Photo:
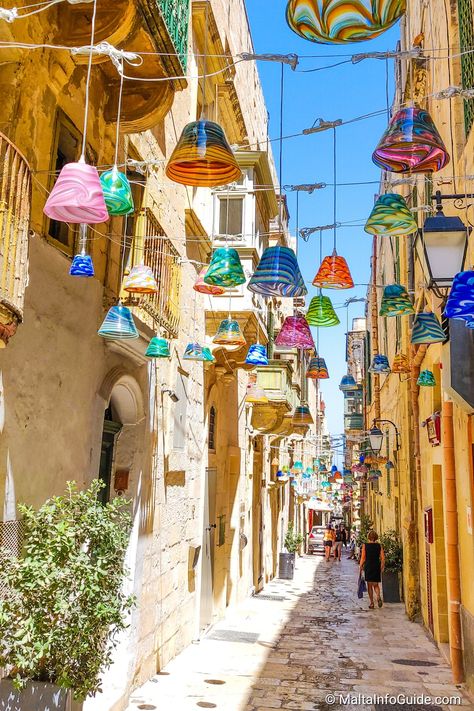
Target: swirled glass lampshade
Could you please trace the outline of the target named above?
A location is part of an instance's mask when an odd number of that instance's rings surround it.
[[[101,326],[98,331],[98,335],[107,340],[125,340],[138,338],[139,334],[134,321],[131,311],[125,306],[118,304],[110,308]]]
[[[354,285],[348,265],[344,257],[337,255],[335,248],[331,256],[326,256],[321,264],[317,274],[312,282],[314,286],[322,288],[345,289],[353,288]]]
[[[69,276],[84,277],[94,277],[94,268],[91,256],[84,252],[79,254],[75,255],[72,261],[69,272]]]
[[[213,343],[221,345],[236,346],[245,345],[246,343],[245,339],[241,331],[238,321],[229,318],[221,321],[217,332],[213,339]]]
[[[296,348],[306,350],[315,348],[314,341],[308,324],[306,320],[303,316],[288,316],[285,320],[282,325],[281,329],[275,340],[275,346]]]
[[[328,379],[329,377],[328,370],[326,364],[325,359],[321,357],[314,357],[310,360],[306,374],[306,377],[312,379]]]
[[[150,358],[165,358],[170,357],[170,353],[168,341],[166,339],[159,337],[153,337],[148,345],[145,355]]]
[[[364,230],[369,234],[381,236],[387,236],[408,235],[417,231],[418,227],[412,212],[409,209],[405,200],[401,195],[394,193],[387,193],[378,198],[366,223]]]
[[[206,266],[200,271],[193,288],[194,290],[200,293],[204,294],[208,294],[214,296],[221,295],[225,293],[225,288],[221,286],[208,284],[204,283],[204,277],[208,270],[208,266]]]
[[[186,125],[166,167],[166,175],[173,181],[187,186],[206,187],[222,186],[235,181],[242,175],[239,167],[221,126],[211,121],[202,119]]]
[[[134,205],[131,187],[130,183],[126,175],[118,170],[116,166],[111,169],[101,174],[100,181],[103,191],[105,203],[110,216],[121,216],[133,213],[134,209]]]
[[[431,312],[420,312],[415,318],[413,324],[411,338],[411,343],[417,345],[439,343],[446,341],[446,336],[435,314]]]
[[[292,422],[294,426],[305,425],[311,425],[315,423],[310,412],[308,405],[302,404],[301,406],[297,406],[294,413],[293,417]],[[301,472],[304,466],[301,463]]]
[[[417,385],[422,386],[428,387],[432,387],[436,386],[436,381],[434,375],[431,371],[426,369],[421,371],[417,380]]]
[[[88,224],[94,224],[107,221],[109,217],[97,169],[93,166],[87,164],[83,161],[64,164],[44,207],[45,214],[51,219],[59,221],[77,224],[81,223]]]
[[[375,374],[389,374],[391,371],[388,359],[385,355],[380,354],[376,354],[373,359],[368,371]]]
[[[414,107],[406,107],[401,109],[394,115],[373,154],[372,158],[374,163],[381,168],[390,172],[401,173],[405,172],[420,173],[436,172],[443,168],[451,159],[430,115],[426,110]]]
[[[347,374],[343,376],[339,385],[339,389],[343,392],[354,390],[358,386],[354,378],[351,374]]]
[[[447,318],[462,319],[469,321],[474,320],[474,271],[463,271],[455,275],[445,308],[444,313]]]
[[[248,284],[248,290],[266,296],[298,297],[307,294],[307,289],[304,283],[294,251],[287,247],[277,245],[265,249],[258,265]]]
[[[122,288],[129,293],[140,293],[147,294],[156,293],[158,290],[158,285],[153,273],[151,267],[141,264],[140,264],[133,267],[124,279]]]
[[[262,388],[258,386],[256,382],[250,381],[247,386],[245,401],[252,404],[267,404],[269,401],[267,396]]]
[[[406,7],[405,0],[333,0],[289,0],[286,12],[287,23],[294,32],[307,40],[323,44],[344,44],[369,40],[377,37],[388,29],[404,14]]]
[[[208,347],[204,347],[196,342],[192,342],[187,345],[182,359],[193,361],[204,362],[214,362],[215,359]]]
[[[330,327],[338,325],[340,321],[334,309],[330,298],[321,294],[312,297],[306,316],[306,320],[310,326],[321,327]]]
[[[405,354],[401,353],[397,353],[394,357],[392,365],[392,372],[401,374],[405,374],[410,372],[410,368],[408,358]]]
[[[254,365],[259,366],[268,366],[268,357],[266,351],[266,347],[261,344],[254,344],[250,346],[250,347],[245,360],[246,364]]]
[[[243,284],[246,280],[239,255],[236,249],[229,247],[222,247],[214,250],[210,264],[203,278],[205,284],[226,288],[231,288]]]
[[[398,284],[393,284],[385,287],[383,293],[379,315],[383,317],[399,316],[413,314],[414,310],[411,300],[405,287]]]

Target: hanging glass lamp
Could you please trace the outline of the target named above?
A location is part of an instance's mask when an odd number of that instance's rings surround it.
[[[366,232],[373,235],[385,236],[410,235],[418,230],[418,226],[413,214],[409,209],[405,200],[401,195],[394,193],[388,193],[380,196],[377,200],[373,208],[370,216],[364,228]]]
[[[344,257],[338,255],[335,248],[332,255],[325,257],[313,281],[313,285],[321,288],[344,289],[353,288],[354,285],[348,265]]]
[[[308,292],[304,283],[294,251],[287,247],[277,245],[265,249],[258,265],[248,284],[248,290],[266,296],[298,297],[303,296]]]
[[[166,339],[156,336],[158,337],[153,337],[148,345],[145,355],[150,358],[166,358],[170,357],[169,343]]]
[[[254,344],[250,346],[245,362],[247,364],[259,366],[268,366],[268,359],[265,346],[261,344]]]
[[[152,270],[151,267],[142,264],[140,264],[133,267],[124,279],[122,289],[129,293],[140,293],[147,294],[156,293],[158,290],[158,285]]]
[[[216,296],[221,295],[225,293],[225,288],[221,286],[208,284],[204,283],[204,277],[206,274],[209,266],[205,266],[199,273],[193,288],[196,292],[209,295]]]
[[[120,304],[110,307],[101,326],[98,331],[98,335],[107,340],[126,340],[139,338],[139,334],[137,329],[130,309]]]
[[[91,256],[85,252],[75,255],[72,261],[69,272],[69,276],[82,277],[94,277],[94,268]]]
[[[320,357],[314,357],[310,360],[306,374],[306,377],[310,379],[328,379],[329,375],[325,360],[324,358]]]
[[[294,413],[292,421],[293,425],[296,426],[311,425],[315,423],[313,419],[309,408],[307,404],[302,404],[301,406],[297,406]],[[301,462],[301,470],[304,468]]]
[[[267,404],[269,401],[266,395],[264,390],[257,384],[256,379],[250,379],[247,387],[245,399],[246,403],[255,404]]]
[[[100,181],[103,191],[105,203],[110,216],[123,216],[133,213],[134,209],[134,205],[131,187],[130,183],[126,175],[118,170],[115,165],[112,169],[105,172],[100,176]]]
[[[297,348],[302,350],[315,349],[315,344],[309,326],[306,320],[303,316],[290,316],[285,319],[282,325],[281,329],[275,340],[275,346]]]
[[[64,165],[48,198],[44,207],[44,212],[50,219],[75,224],[94,224],[107,221],[109,217],[97,169],[81,160]]]
[[[347,374],[343,376],[339,385],[339,389],[343,392],[351,391],[357,388],[357,384],[354,378],[351,374]]]
[[[415,318],[413,324],[411,338],[411,343],[417,345],[426,344],[441,343],[446,340],[446,336],[435,314],[431,312],[420,312]]]
[[[245,345],[246,341],[241,331],[238,321],[228,318],[221,321],[217,332],[213,339],[213,343],[221,345],[232,346],[238,346]]]
[[[306,320],[310,326],[321,327],[330,327],[338,325],[340,321],[334,309],[330,298],[321,294],[313,297],[310,303],[306,316]]]
[[[204,187],[211,187],[223,185],[234,182],[241,177],[241,171],[239,167],[221,126],[214,122],[202,119],[186,125],[166,167],[166,175],[173,181],[187,186]]]
[[[375,374],[389,374],[391,371],[389,363],[387,356],[380,354],[376,354],[373,359],[368,371]]]
[[[352,0],[346,3],[339,0],[289,0],[286,12],[286,19],[289,26],[295,33],[307,40],[323,44],[344,44],[364,41],[374,39],[391,27],[404,13],[406,9],[406,0],[373,0],[369,2],[365,0]]]
[[[410,368],[408,359],[407,355],[401,353],[397,353],[394,357],[392,365],[392,372],[401,374],[405,374],[410,372]]]
[[[215,359],[208,347],[204,347],[196,342],[192,342],[187,345],[182,359],[193,361],[204,362],[214,362]]]
[[[444,312],[444,314],[447,318],[462,319],[469,321],[474,320],[474,271],[463,271],[455,275],[447,301]]]
[[[231,288],[243,284],[246,280],[239,255],[236,249],[229,247],[222,247],[214,250],[210,264],[203,278],[206,285],[216,286],[226,288]]]
[[[430,370],[426,369],[421,371],[417,380],[417,385],[427,387],[432,387],[436,386],[436,381],[434,375]]]
[[[420,173],[426,173],[440,171],[451,159],[430,115],[426,110],[414,107],[406,107],[399,110],[392,118],[388,126],[372,156],[373,162],[382,169],[391,172],[399,173],[403,172]]]
[[[393,284],[385,287],[384,290],[379,315],[383,317],[399,316],[413,314],[414,310],[411,300],[405,287],[398,284]]]

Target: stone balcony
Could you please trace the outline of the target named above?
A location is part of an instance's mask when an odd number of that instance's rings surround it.
[[[251,423],[253,428],[263,434],[271,434],[286,436],[296,431],[292,423],[293,411],[300,401],[299,392],[293,381],[293,367],[290,361],[270,360],[268,366],[257,368],[257,384],[264,390],[269,402],[265,404],[258,404],[253,406]]]

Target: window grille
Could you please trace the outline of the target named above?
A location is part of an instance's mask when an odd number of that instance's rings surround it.
[[[462,88],[467,89],[474,88],[474,55],[472,51],[474,47],[474,17],[473,13],[472,0],[458,0],[459,33],[460,37],[461,62],[461,70]],[[474,121],[474,99],[464,99],[464,120],[466,137],[469,133]]]
[[[209,422],[208,445],[208,449],[214,451],[215,451],[215,441],[216,419],[216,409],[212,406],[209,412]]]

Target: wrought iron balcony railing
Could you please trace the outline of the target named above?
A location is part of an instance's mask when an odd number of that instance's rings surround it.
[[[5,135],[0,132],[0,346],[5,345],[14,334],[18,325],[23,319],[24,298],[28,279],[28,236],[30,216],[31,186],[31,175],[27,161]]]

